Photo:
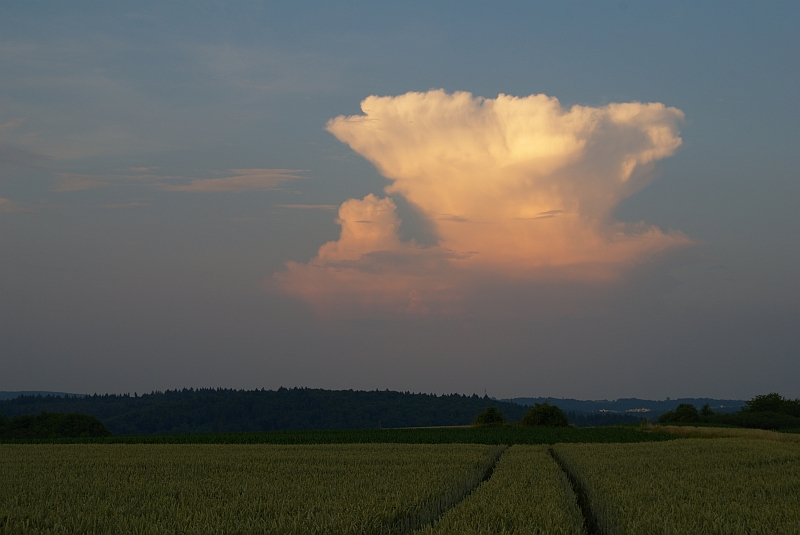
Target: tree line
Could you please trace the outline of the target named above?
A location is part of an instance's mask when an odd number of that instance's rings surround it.
[[[10,419],[0,413],[0,439],[43,439],[67,437],[75,438],[84,437],[95,437],[110,436],[111,432],[97,419],[88,415],[72,413],[67,414],[43,412],[37,415],[21,415]]]
[[[0,414],[9,418],[42,413],[80,413],[99,419],[114,435],[129,434],[133,435],[287,430],[391,428],[468,425],[489,406],[494,406],[508,421],[521,422],[529,407],[484,397],[455,394],[442,395],[389,391],[338,391],[302,388],[281,388],[277,390],[188,389],[143,394],[58,396],[26,395],[0,402]],[[685,404],[663,416],[661,421],[734,425],[770,429],[800,429],[800,402],[783,398],[777,394],[768,394],[749,401],[738,414],[719,414],[707,407],[686,409]],[[566,413],[567,422],[581,427],[638,423],[646,420],[638,415],[611,413],[580,413],[572,411]]]

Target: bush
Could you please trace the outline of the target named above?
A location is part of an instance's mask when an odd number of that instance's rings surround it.
[[[522,425],[535,426],[558,427],[567,427],[569,424],[566,414],[557,406],[545,402],[541,404],[536,402],[528,411],[522,420]]]
[[[473,422],[473,425],[500,425],[505,423],[504,414],[495,407],[490,406],[478,415]]]
[[[680,404],[675,410],[662,414],[658,419],[658,423],[696,423],[701,421],[700,414],[696,408],[690,404]]]

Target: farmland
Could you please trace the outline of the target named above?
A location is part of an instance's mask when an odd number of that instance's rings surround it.
[[[660,443],[591,445],[587,444],[558,444],[553,451],[586,495],[597,528],[606,535],[710,534],[729,535],[759,533],[800,533],[800,446],[791,443],[761,440],[729,439],[687,439]]]
[[[343,446],[91,445],[0,446],[0,531],[7,533],[254,533],[403,533],[434,518],[480,483],[503,448],[476,445],[442,446],[380,445]]]
[[[340,533],[441,535],[458,533],[561,534],[767,534],[800,533],[800,447],[798,443],[738,438],[696,438],[640,443],[566,443],[506,446],[469,444],[0,444],[0,533]]]
[[[509,425],[500,427],[444,427],[389,429],[304,430],[292,431],[150,435],[119,435],[110,437],[46,439],[15,439],[3,441],[9,443],[50,443],[73,444],[81,443],[108,444],[383,444],[387,443],[408,444],[485,444],[492,445],[578,443],[609,443],[673,440],[673,435],[656,431],[643,431],[637,427],[557,428],[519,426]]]
[[[497,533],[571,535],[582,535],[584,521],[567,477],[549,455],[546,446],[512,446],[500,459],[491,478],[458,505],[444,514],[433,526],[428,526],[421,532],[425,535],[456,535],[461,534],[488,535]]]

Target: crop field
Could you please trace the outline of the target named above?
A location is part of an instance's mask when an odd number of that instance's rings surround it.
[[[586,497],[600,532],[607,535],[714,534],[724,535],[751,534],[800,534],[800,446],[794,443],[758,440],[720,438],[716,439],[685,439],[659,443],[593,445],[589,444],[557,444],[553,452],[574,478]]]
[[[115,444],[384,444],[388,443],[407,444],[487,444],[491,445],[581,443],[609,443],[671,440],[676,438],[668,433],[649,429],[643,430],[636,426],[581,428],[568,427],[558,428],[515,426],[497,427],[435,427],[427,428],[284,431],[163,435],[122,435],[106,437],[47,439],[6,439],[4,443]]]
[[[0,533],[403,533],[429,522],[479,484],[503,449],[499,447],[474,445],[249,446],[245,445],[1,445],[0,450]]]
[[[520,535],[580,535],[584,533],[584,520],[567,477],[549,454],[546,446],[532,446],[514,445],[504,453],[496,466],[492,476],[463,501],[445,513],[435,524],[419,531],[425,535],[488,535],[500,533],[512,533]]]
[[[772,440],[784,442],[792,442],[800,444],[800,433],[796,430],[785,430],[781,432],[759,429],[739,428],[719,427],[713,426],[703,427],[688,425],[659,425],[650,427],[653,431],[664,433],[668,433],[674,436],[682,438],[746,438],[753,439]]]
[[[800,534],[800,447],[797,443],[737,438],[712,438],[640,443],[606,443],[502,446],[470,444],[339,444],[317,445],[224,444],[0,444],[0,534],[67,533],[304,533],[445,535],[450,534],[601,534],[605,535],[716,534]]]

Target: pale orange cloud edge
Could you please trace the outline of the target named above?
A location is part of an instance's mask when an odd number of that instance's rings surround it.
[[[282,291],[306,301],[323,314],[345,309],[384,310],[403,312],[457,312],[468,293],[488,277],[536,283],[554,279],[601,283],[618,279],[629,268],[667,250],[693,243],[679,231],[664,232],[643,222],[631,224],[614,221],[613,211],[619,202],[647,185],[654,177],[654,162],[673,154],[681,143],[678,127],[684,116],[680,110],[657,103],[615,103],[600,107],[576,106],[565,110],[556,98],[540,95],[486,99],[468,93],[434,90],[391,97],[368,96],[361,104],[363,115],[337,117],[328,122],[327,130],[373,164],[390,182],[385,192],[403,197],[432,222],[439,243],[428,248],[399,238],[400,223],[393,200],[369,195],[362,200],[352,199],[340,205],[338,222],[342,227],[340,240],[322,245],[316,257],[306,264],[291,262],[273,277]]]

